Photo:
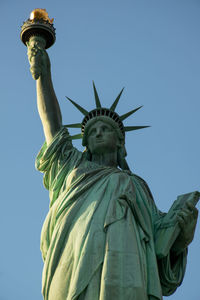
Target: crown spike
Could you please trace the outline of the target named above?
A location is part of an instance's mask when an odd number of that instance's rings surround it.
[[[82,137],[82,134],[75,134],[77,135],[70,136],[69,139],[72,140],[78,139],[82,139],[83,135]]]
[[[120,115],[120,120],[123,121],[124,120],[134,113],[142,107],[144,106],[141,106],[137,108],[133,110],[132,110],[125,114],[121,116]]]
[[[118,103],[122,93],[124,89],[124,87],[120,92],[119,94],[110,108],[111,111],[115,111],[115,109]]]
[[[96,108],[101,108],[101,105],[99,97],[95,86],[94,81],[93,82],[94,96],[95,96]]]
[[[67,99],[79,110],[82,114],[86,116],[88,113],[88,111],[87,111],[82,107],[68,97],[66,96]]]
[[[124,126],[124,128],[125,132],[130,131],[137,130],[150,127],[151,126]]]
[[[73,128],[81,128],[82,126],[82,124],[80,123],[73,123],[75,124],[70,124],[64,125],[64,127]]]

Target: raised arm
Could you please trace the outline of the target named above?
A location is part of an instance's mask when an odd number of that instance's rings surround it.
[[[43,38],[39,37],[35,37],[29,40],[29,43],[27,43],[28,53],[28,57],[30,65],[30,70],[33,77],[36,81],[37,97],[37,101],[38,111],[42,122],[44,133],[46,140],[47,144],[51,144],[50,143],[55,135],[61,127],[62,123],[62,118],[59,105],[53,86],[51,76],[51,72],[50,61],[47,53],[45,49],[45,42]]]

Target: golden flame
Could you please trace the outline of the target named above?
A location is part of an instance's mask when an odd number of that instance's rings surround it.
[[[46,10],[47,9],[42,9],[36,8],[38,9],[34,9],[31,13],[30,16],[30,20],[38,19],[42,19],[46,21],[49,21],[50,23],[54,23],[53,22],[54,19],[50,19]]]

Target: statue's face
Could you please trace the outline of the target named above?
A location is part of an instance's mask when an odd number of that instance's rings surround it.
[[[105,122],[101,121],[97,121],[95,124],[91,125],[91,126],[88,130],[87,145],[92,155],[93,154],[99,154],[116,152],[119,144],[119,140],[113,127],[109,124]]]

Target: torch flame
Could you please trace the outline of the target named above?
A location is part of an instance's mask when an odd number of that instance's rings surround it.
[[[46,10],[47,9],[42,9],[36,8],[38,9],[35,9],[31,12],[30,16],[30,20],[38,19],[42,19],[51,23],[52,24],[54,19],[50,19]]]

